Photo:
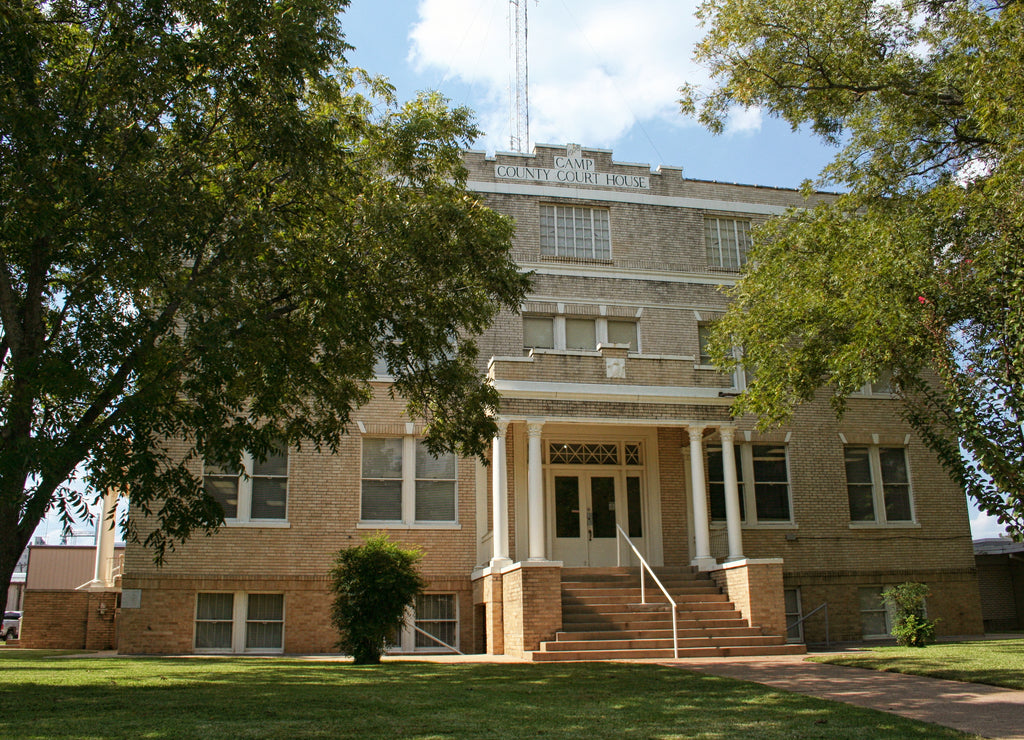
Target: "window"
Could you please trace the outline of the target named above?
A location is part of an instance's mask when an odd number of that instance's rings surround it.
[[[612,344],[624,344],[629,345],[629,351],[636,351],[638,346],[637,335],[637,325],[635,321],[613,320],[608,319],[607,322],[607,334],[608,342]]]
[[[862,386],[859,392],[860,395],[871,397],[891,398],[896,392],[896,388],[893,375],[891,368],[884,368],[879,373],[878,378]]]
[[[882,639],[891,637],[891,631],[894,621],[894,616],[892,608],[882,602],[881,595],[884,588],[880,586],[860,587],[858,593],[862,627],[862,639]]]
[[[388,638],[388,651],[402,653],[423,652],[446,653],[452,652],[441,642],[458,649],[459,643],[458,601],[456,594],[448,593],[425,593],[417,597],[413,608],[408,611],[404,623],[399,630]]]
[[[523,349],[585,350],[590,351],[596,350],[599,344],[613,344],[628,345],[630,352],[638,351],[639,344],[638,329],[636,320],[557,316],[553,317],[523,316]]]
[[[709,366],[713,365],[713,361],[707,349],[712,331],[712,324],[708,323],[698,323],[699,360],[698,364],[702,366]]]
[[[414,524],[456,523],[457,464],[455,456],[449,453],[434,458],[422,441],[410,436],[362,439],[362,478],[361,517],[362,521]]]
[[[195,631],[195,649],[200,652],[281,652],[283,648],[284,603],[283,594],[270,594],[235,592],[197,593]]]
[[[584,259],[609,260],[611,256],[609,211],[605,209],[566,206],[542,205],[540,215],[540,237],[541,255]]]
[[[739,491],[741,519],[748,524],[781,523],[792,524],[786,447],[782,445],[752,444],[736,444],[735,448],[737,479]],[[726,517],[723,455],[721,445],[708,445],[708,467],[710,511],[713,520],[724,521]]]
[[[234,469],[207,462],[204,466],[204,488],[207,494],[213,497],[223,508],[226,521],[230,523],[265,522],[272,521],[283,522],[287,519],[288,455],[286,450],[274,451],[262,462],[256,460],[247,452],[243,454],[241,468]]]
[[[715,268],[737,270],[745,264],[751,243],[750,236],[750,222],[745,220],[705,217],[705,232],[708,267]]]
[[[804,643],[803,623],[799,621],[802,617],[802,611],[801,594],[799,588],[784,588],[785,616],[787,628],[787,642],[794,643]]]
[[[851,522],[872,522],[881,524],[913,521],[914,517],[909,477],[904,447],[846,446],[845,451],[845,464]]]
[[[596,320],[592,319],[565,318],[566,349],[576,349],[593,350],[597,348]]]
[[[555,349],[554,337],[554,319],[549,317],[523,317],[523,324],[524,348]]]

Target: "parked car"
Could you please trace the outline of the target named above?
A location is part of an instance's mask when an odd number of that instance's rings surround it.
[[[22,616],[22,612],[18,611],[6,611],[4,615],[1,634],[6,641],[19,638],[20,630],[20,623]]]

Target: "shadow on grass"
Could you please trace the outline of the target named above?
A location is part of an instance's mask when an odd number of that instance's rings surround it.
[[[407,663],[370,667],[276,659],[95,659],[84,661],[50,660],[11,665],[5,660],[0,678],[0,736],[7,737],[292,738],[300,737],[487,738],[554,737],[583,738],[783,738],[916,738],[961,737],[957,733],[886,714],[773,690],[762,686],[653,665],[598,664],[546,665],[451,665]]]

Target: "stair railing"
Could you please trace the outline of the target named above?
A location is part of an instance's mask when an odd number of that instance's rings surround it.
[[[789,631],[801,624],[819,611],[824,610],[826,642],[826,648],[830,647],[829,621],[828,614],[828,606],[827,602],[823,602],[823,603],[807,614],[801,617],[791,624],[787,624],[787,636]]]
[[[644,573],[646,570],[667,599],[670,605],[672,617],[673,647],[673,658],[677,660],[679,656],[678,649],[677,606],[675,601],[661,582],[645,559],[629,538],[627,534],[620,525],[616,524],[616,528],[620,536],[632,550],[641,565],[640,570],[641,603],[646,604],[646,593]]]
[[[457,648],[445,642],[436,636],[415,625],[412,625],[413,630],[417,633],[421,634],[444,647],[459,655],[466,655]]]

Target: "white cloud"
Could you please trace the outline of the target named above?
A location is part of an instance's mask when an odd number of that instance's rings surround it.
[[[623,3],[619,0],[546,0],[529,6],[529,57],[530,141],[556,143],[576,142],[606,147],[638,123],[660,119],[682,127],[688,124],[677,109],[678,87],[684,82],[705,83],[707,75],[691,61],[693,45],[703,34],[692,13],[697,3],[687,0],[646,0],[642,3]],[[510,128],[508,96],[513,70],[508,22],[508,3],[501,0],[420,0],[417,21],[410,34],[410,62],[422,73],[434,71],[482,89],[473,103],[487,136],[481,143],[489,149],[508,149]],[[759,127],[760,113],[740,115],[730,130],[748,130]]]
[[[972,539],[996,538],[1002,536],[1006,531],[1005,526],[998,523],[996,518],[978,510],[972,505],[970,509],[970,523],[972,535]]]

